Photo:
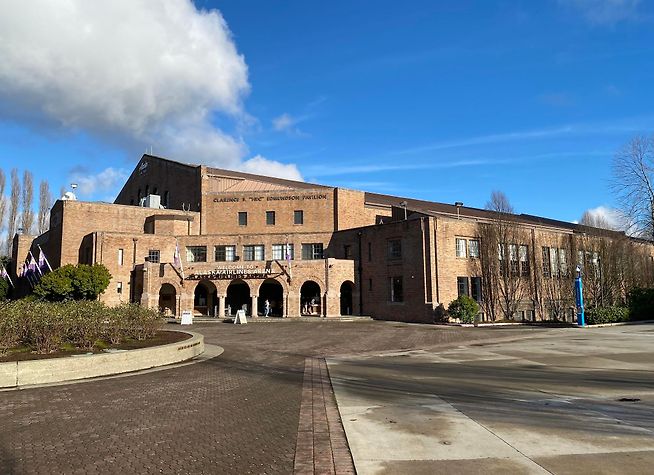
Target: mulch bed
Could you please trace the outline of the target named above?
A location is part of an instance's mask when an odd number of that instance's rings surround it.
[[[133,340],[122,343],[118,345],[109,345],[107,349],[124,350],[128,350],[152,347],[179,342],[191,338],[189,334],[176,331],[159,331],[154,337],[146,340]],[[30,351],[10,350],[10,352],[0,358],[0,363],[5,362],[36,360],[54,358],[69,357],[75,355],[81,355],[90,353],[97,354],[106,353],[100,349],[95,349],[92,351],[82,350],[62,351],[46,354],[40,354]]]

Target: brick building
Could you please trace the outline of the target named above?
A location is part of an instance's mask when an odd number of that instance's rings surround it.
[[[496,219],[490,212],[462,206],[435,203],[184,164],[145,154],[112,204],[60,200],[53,206],[49,231],[40,236],[15,236],[12,262],[22,262],[30,249],[43,248],[54,268],[70,263],[101,263],[108,267],[113,279],[101,299],[111,305],[132,301],[178,315],[189,309],[200,315],[225,316],[243,308],[250,314],[263,315],[266,300],[273,316],[293,317],[308,315],[327,317],[357,314],[392,320],[433,322],[435,308],[465,293],[480,301],[490,290],[484,276],[480,226]],[[604,240],[606,233],[579,225],[519,214],[514,223],[522,232],[520,241],[507,246],[507,261],[514,262],[524,289],[517,312],[518,318],[547,319],[543,279],[555,266],[558,277],[570,274],[577,237]],[[628,239],[644,257],[650,273],[654,251],[652,243],[631,240],[619,233],[610,233],[608,240]],[[179,266],[174,263],[177,248],[182,261]],[[549,249],[557,255],[552,261]]]

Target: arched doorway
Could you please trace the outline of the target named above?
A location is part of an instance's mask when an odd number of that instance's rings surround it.
[[[341,284],[340,290],[340,315],[353,315],[353,289],[354,285],[351,281],[346,281]]]
[[[217,290],[215,286],[211,281],[205,280],[199,282],[194,291],[194,313],[197,314],[207,316],[215,316],[217,311],[216,309],[217,303]]]
[[[266,279],[260,286],[258,299],[259,315],[265,315],[265,303],[267,299],[269,303],[271,311],[270,316],[277,317],[283,317],[284,313],[284,292],[282,284],[278,281],[273,279]]]
[[[320,316],[322,312],[322,302],[320,285],[313,281],[307,281],[303,283],[300,292],[300,305],[301,315],[314,316]]]
[[[163,314],[167,316],[172,315],[176,315],[176,290],[174,286],[168,283],[164,283],[161,287],[159,293],[159,297],[158,306],[160,310]]]
[[[247,314],[251,314],[249,311],[251,306],[250,289],[248,284],[242,280],[238,279],[231,282],[227,289],[226,296],[225,307],[229,315],[235,315],[237,310],[245,310]]]

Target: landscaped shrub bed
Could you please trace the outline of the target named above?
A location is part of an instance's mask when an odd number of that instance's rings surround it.
[[[589,309],[585,312],[585,316],[586,324],[592,325],[597,324],[615,323],[622,322],[626,322],[630,320],[629,309],[630,308],[617,306],[610,306],[606,307],[600,307]]]
[[[63,350],[83,350],[90,351],[135,340],[143,340],[153,337],[160,328],[163,322],[156,311],[132,304],[127,304],[116,307],[108,307],[98,301],[74,301],[55,303],[21,300],[0,305],[0,357],[11,349],[19,348],[23,351],[33,351],[40,354],[54,353]]]

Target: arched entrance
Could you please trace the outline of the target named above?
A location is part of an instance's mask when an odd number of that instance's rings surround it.
[[[341,284],[340,290],[340,315],[353,315],[353,291],[354,285],[351,281],[346,281]]]
[[[247,283],[239,279],[231,282],[227,289],[226,296],[225,307],[229,315],[235,315],[237,310],[245,309],[246,314],[251,315],[250,311],[251,302],[250,293],[250,289]]]
[[[320,285],[313,281],[307,281],[303,283],[300,292],[300,305],[301,315],[316,316],[320,316],[322,312],[322,302]]]
[[[259,315],[265,315],[265,303],[267,299],[271,309],[270,316],[277,317],[283,317],[284,313],[284,293],[282,284],[278,281],[273,279],[267,279],[260,286],[258,299]]]
[[[168,283],[164,283],[161,287],[159,293],[159,297],[158,306],[160,310],[163,314],[167,316],[172,315],[176,315],[176,290],[174,286]]]
[[[211,281],[205,280],[199,282],[194,291],[194,312],[196,315],[211,316],[215,316],[217,311],[216,308],[218,302],[217,297],[217,290],[215,286]]]

